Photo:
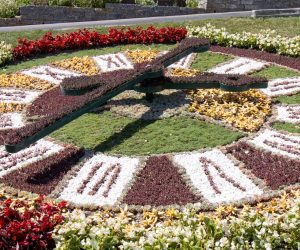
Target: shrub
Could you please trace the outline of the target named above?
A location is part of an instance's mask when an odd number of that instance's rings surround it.
[[[136,0],[135,3],[140,5],[151,6],[155,6],[158,4],[153,0]]]
[[[192,8],[198,8],[199,2],[196,0],[186,0],[186,6]]]
[[[7,45],[4,41],[0,42],[0,65],[2,65],[6,63],[11,60],[12,60],[13,55],[12,52],[12,45],[8,44]]]
[[[19,8],[19,2],[16,0],[0,0],[0,17],[3,18],[10,18],[14,17],[18,14]]]

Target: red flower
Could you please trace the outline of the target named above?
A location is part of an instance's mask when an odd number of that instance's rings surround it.
[[[66,208],[67,204],[66,202],[61,202],[58,204],[48,202],[44,202],[46,196],[42,195],[35,199],[33,205],[35,209],[32,211],[26,201],[14,200],[8,199],[4,201],[0,201],[0,224],[0,249],[46,249],[54,247],[54,241],[52,238],[51,234],[55,226],[63,222],[63,217],[61,213],[61,208]]]
[[[19,38],[18,41],[19,44],[15,47],[13,52],[15,60],[28,58],[40,54],[56,53],[56,52],[74,49],[80,49],[105,46],[123,44],[140,44],[163,43],[173,43],[178,42],[185,38],[187,33],[187,29],[180,27],[179,28],[167,27],[158,29],[150,25],[148,28],[144,29],[137,27],[136,29],[128,28],[114,29],[116,28],[110,28],[107,34],[101,34],[95,31],[90,31],[86,29],[75,31],[77,32],[68,33],[60,35],[56,35],[55,37],[49,32],[37,40],[28,41],[26,38]]]

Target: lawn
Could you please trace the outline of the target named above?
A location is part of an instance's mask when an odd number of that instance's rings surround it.
[[[193,21],[177,23],[168,23],[152,24],[157,27],[168,26],[185,26],[190,24],[193,25],[204,25],[210,23],[214,25],[219,28],[224,27],[230,32],[241,32],[245,31],[252,32],[258,32],[263,29],[267,29],[276,30],[276,33],[280,35],[292,37],[300,34],[300,17],[291,17],[287,18],[260,18],[256,19],[252,18],[239,18],[217,19],[213,19]],[[0,40],[15,45],[17,44],[17,39],[20,37],[31,39],[37,39],[45,33],[45,30],[38,30],[34,31],[29,31],[7,32],[0,32]],[[64,30],[54,30],[52,34],[59,34],[73,31],[76,29]],[[92,29],[94,29],[100,32],[106,32],[108,28],[106,27],[97,27]],[[148,23],[144,25],[139,25],[142,27],[147,27]],[[131,26],[132,28],[137,27],[135,26]]]
[[[87,149],[115,154],[134,155],[142,155],[189,151],[209,147],[214,147],[218,145],[224,145],[234,141],[242,137],[244,133],[235,132],[217,125],[198,120],[183,116],[175,118],[147,121],[117,116],[108,111],[99,114],[95,113],[89,113],[70,123],[52,134],[51,136],[62,141],[69,142]]]

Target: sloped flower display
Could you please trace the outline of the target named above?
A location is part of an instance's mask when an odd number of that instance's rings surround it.
[[[22,200],[4,199],[0,201],[0,209],[5,216],[0,217],[0,248],[6,249],[11,245],[18,249],[42,249],[53,248],[55,239],[57,249],[69,249],[75,246],[82,249],[101,249],[108,246],[123,249],[153,248],[162,246],[166,249],[202,247],[219,249],[228,248],[294,248],[297,241],[298,214],[300,170],[300,135],[276,130],[271,126],[274,121],[288,122],[298,126],[300,122],[300,104],[278,104],[275,98],[300,93],[300,81],[298,76],[269,79],[255,74],[275,65],[288,65],[297,73],[299,58],[286,59],[270,53],[250,53],[243,49],[212,46],[210,53],[232,54],[236,56],[205,70],[199,70],[193,63],[209,49],[209,40],[196,38],[183,39],[186,35],[186,29],[170,28],[156,29],[152,27],[147,29],[125,30],[110,29],[107,35],[85,30],[55,37],[49,34],[36,41],[21,40],[14,51],[15,58],[21,59],[44,53],[54,53],[67,50],[108,46],[118,44],[180,43],[168,51],[148,48],[101,53],[92,56],[74,57],[0,76],[0,182],[9,193],[27,194],[31,193],[44,194],[53,199],[64,200],[60,203],[48,203],[43,196],[28,204]],[[145,135],[144,127],[160,119],[169,119],[177,116],[197,120],[239,133],[239,141],[233,140],[212,148],[194,148],[190,153],[183,150],[174,150],[167,153],[147,152],[143,154],[112,154],[105,150],[93,151],[45,136],[87,112],[93,111],[93,115],[100,115],[104,109],[109,110],[116,118],[148,120],[142,125],[137,121],[117,127],[118,135],[110,136],[104,144],[111,146],[117,141],[121,144],[139,128]],[[83,210],[101,212],[87,217]],[[158,131],[155,135],[159,138],[166,135]],[[201,212],[210,211],[211,219]],[[194,30],[199,36],[205,31]],[[66,211],[68,202],[72,211]],[[104,124],[95,122],[94,127]],[[190,143],[185,137],[184,143]],[[11,237],[14,232],[18,237]]]

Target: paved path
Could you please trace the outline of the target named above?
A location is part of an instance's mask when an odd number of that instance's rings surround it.
[[[243,11],[241,12],[215,13],[201,14],[186,15],[176,16],[152,17],[142,18],[124,19],[112,20],[92,21],[86,22],[64,23],[48,24],[32,25],[22,26],[4,27],[0,27],[0,32],[24,31],[29,30],[46,30],[69,29],[99,26],[117,26],[128,25],[149,24],[169,22],[181,22],[195,20],[200,20],[220,18],[239,17],[250,17],[253,11]]]

